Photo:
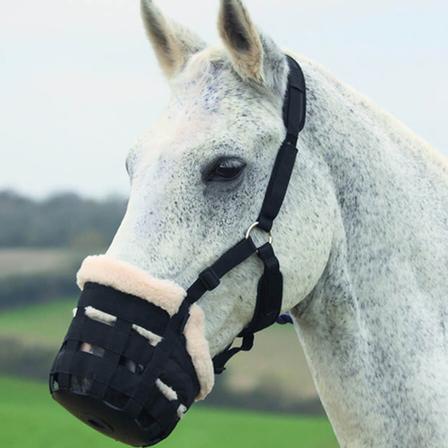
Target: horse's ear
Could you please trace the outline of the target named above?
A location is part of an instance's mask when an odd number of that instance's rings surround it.
[[[190,57],[194,54],[204,49],[206,46],[204,42],[192,32],[171,20],[165,18],[158,8],[154,4],[153,0],[141,0],[141,12],[146,31],[150,41],[152,44],[160,64],[166,76],[170,78],[176,75],[183,68]]]
[[[251,80],[270,88],[277,94],[283,94],[286,88],[288,68],[287,60],[284,54],[272,40],[257,30],[241,0],[221,0],[221,5],[218,26],[220,34],[228,51],[235,70],[243,79]]]

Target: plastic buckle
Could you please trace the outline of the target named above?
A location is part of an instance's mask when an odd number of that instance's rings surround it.
[[[199,278],[204,286],[208,291],[211,291],[217,288],[220,284],[220,279],[212,268],[209,268],[205,270],[199,275]]]

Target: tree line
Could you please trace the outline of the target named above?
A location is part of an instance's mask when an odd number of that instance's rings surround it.
[[[109,244],[119,225],[126,209],[126,201],[119,197],[112,197],[102,200],[87,199],[72,193],[59,193],[42,200],[35,200],[12,191],[0,191],[0,248],[25,247],[52,247],[56,248],[67,247],[73,248],[86,247],[105,247]]]

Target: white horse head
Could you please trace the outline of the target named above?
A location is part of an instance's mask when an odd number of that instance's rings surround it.
[[[299,142],[299,156],[283,209],[274,227],[274,241],[285,281],[283,310],[291,310],[321,397],[343,447],[443,447],[448,439],[448,343],[446,328],[448,313],[448,176],[446,161],[395,120],[305,58],[297,56],[307,79],[309,104],[307,125]],[[285,56],[271,39],[257,30],[240,0],[222,0],[218,26],[225,48],[209,48],[191,32],[164,17],[150,0],[142,1],[143,18],[152,45],[171,86],[171,101],[166,111],[129,154],[127,166],[132,185],[127,213],[107,255],[128,263],[159,279],[169,280],[185,290],[205,267],[241,238],[258,215],[278,149],[285,135],[281,109],[289,72]],[[225,349],[252,318],[261,264],[252,258],[224,277],[221,287],[203,297],[199,304],[205,314],[206,334],[212,356]]]
[[[143,15],[148,34],[171,87],[171,100],[168,108],[162,117],[130,152],[127,163],[132,185],[128,210],[108,254],[139,267],[156,277],[170,280],[187,289],[200,272],[233,244],[239,241],[258,215],[276,155],[285,135],[282,113],[283,98],[287,84],[288,66],[284,53],[267,37],[258,32],[239,1],[224,1],[221,8],[219,27],[226,48],[206,48],[200,39],[176,24],[165,19],[151,2],[143,2]],[[294,198],[290,197],[275,230],[275,243],[281,256],[283,274],[291,280],[286,283],[284,310],[290,309],[308,294],[322,273],[331,246],[331,206],[328,202],[328,192],[310,172],[297,174]],[[234,271],[223,280],[222,286],[202,300],[200,305],[206,313],[207,335],[213,355],[224,349],[251,319],[254,310],[257,280],[261,269],[259,262],[252,260]],[[289,256],[292,243],[303,258],[303,264]]]

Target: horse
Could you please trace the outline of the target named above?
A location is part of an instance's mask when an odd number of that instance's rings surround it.
[[[272,233],[284,278],[283,312],[290,312],[322,402],[342,448],[448,447],[448,160],[391,116],[307,58],[291,52],[303,69],[307,86],[308,109],[306,125],[298,144],[299,154],[285,201]],[[171,100],[160,118],[129,152],[126,165],[132,185],[127,212],[105,256],[183,289],[192,283],[200,271],[244,235],[258,213],[279,146],[285,137],[282,108],[289,72],[286,56],[273,39],[258,29],[241,0],[221,0],[218,26],[223,46],[209,47],[193,32],[164,16],[151,0],[142,0],[142,14],[146,31],[171,90]],[[260,262],[252,257],[223,278],[221,286],[197,302],[204,317],[206,348],[212,357],[226,349],[253,317]]]

